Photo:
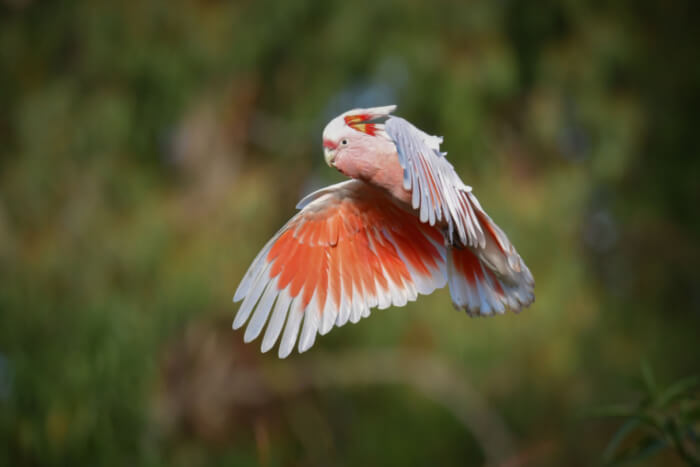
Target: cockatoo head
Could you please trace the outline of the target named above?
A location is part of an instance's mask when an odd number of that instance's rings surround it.
[[[338,116],[329,122],[323,132],[323,139],[324,157],[327,164],[332,167],[336,167],[335,161],[345,154],[353,153],[361,150],[364,145],[368,144],[368,138],[377,136],[388,138],[383,128],[383,122],[396,108],[395,104],[388,106],[350,110]]]

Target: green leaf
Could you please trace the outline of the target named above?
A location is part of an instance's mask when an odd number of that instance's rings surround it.
[[[686,445],[686,438],[688,437],[684,432],[689,431],[684,427],[680,427],[672,418],[667,424],[667,429],[673,441],[675,448],[679,455],[691,465],[700,465],[700,459],[692,453],[687,450]]]
[[[668,446],[668,442],[662,438],[658,438],[653,436],[647,436],[642,439],[635,447],[623,452],[607,465],[616,465],[627,464],[640,461],[647,459],[662,449]]]
[[[620,427],[615,433],[603,452],[603,462],[607,464],[612,462],[615,457],[615,453],[617,452],[620,445],[635,428],[639,427],[640,423],[639,419],[630,419],[620,426]]]
[[[661,393],[657,398],[655,406],[660,407],[665,407],[679,399],[684,397],[688,397],[692,395],[691,389],[692,389],[700,384],[700,376],[697,375],[681,379],[664,390]]]

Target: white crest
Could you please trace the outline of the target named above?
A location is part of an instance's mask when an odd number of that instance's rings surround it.
[[[323,132],[323,139],[334,141],[340,138],[350,130],[359,131],[374,135],[377,134],[385,136],[383,125],[382,123],[368,123],[374,120],[388,117],[396,109],[397,105],[389,105],[380,107],[353,109],[345,112],[331,120],[326,126]]]

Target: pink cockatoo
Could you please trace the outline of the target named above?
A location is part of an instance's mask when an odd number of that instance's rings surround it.
[[[334,327],[369,316],[371,309],[401,306],[448,284],[453,305],[473,316],[485,316],[520,310],[534,302],[534,280],[529,270],[505,234],[482,209],[470,187],[464,184],[440,149],[442,138],[426,134],[404,119],[390,115],[397,106],[350,110],[333,119],[323,130],[323,144],[326,163],[352,179],[322,189],[308,195],[297,204],[299,211],[262,249],[243,278],[234,296],[234,302],[243,300],[232,325],[235,330],[248,323],[243,340],[249,342],[258,337],[267,323],[261,346],[263,352],[270,350],[280,338],[279,358],[288,356],[297,342],[299,353],[312,347],[318,333],[324,335]]]

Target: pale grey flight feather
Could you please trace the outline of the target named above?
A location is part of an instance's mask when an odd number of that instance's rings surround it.
[[[412,191],[412,207],[419,211],[421,222],[428,222],[433,225],[437,222],[446,221],[448,228],[448,237],[452,243],[456,232],[462,244],[474,247],[483,247],[485,243],[484,233],[471,212],[471,187],[464,184],[443,152],[440,152],[441,137],[429,135],[402,118],[393,116],[386,120],[383,129],[396,146],[400,164],[403,169],[403,187]],[[438,192],[435,201],[431,195],[429,173],[434,181]]]

